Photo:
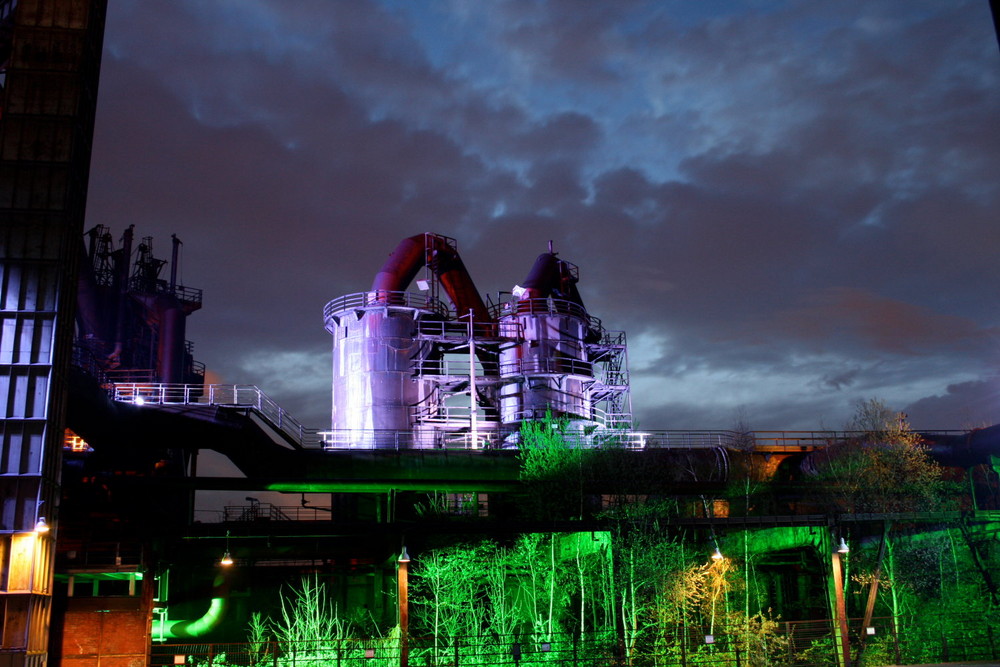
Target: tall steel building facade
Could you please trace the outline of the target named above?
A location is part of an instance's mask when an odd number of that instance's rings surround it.
[[[0,299],[0,555],[3,565],[0,581],[0,665],[42,665],[47,662],[52,595],[53,549],[58,522],[58,503],[68,370],[71,359],[77,264],[81,246],[106,6],[106,0],[0,0]]]

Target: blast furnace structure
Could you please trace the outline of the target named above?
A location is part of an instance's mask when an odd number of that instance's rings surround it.
[[[328,303],[324,310],[325,326],[333,338],[331,431],[323,433],[327,447],[395,448],[465,446],[485,448],[515,444],[521,422],[543,417],[547,412],[568,422],[580,437],[592,442],[631,425],[625,332],[605,330],[600,320],[589,314],[576,287],[580,277],[577,266],[558,257],[551,247],[539,256],[523,284],[483,301],[461,259],[454,239],[428,232],[402,240],[377,274],[369,291],[343,296]],[[414,279],[419,291],[406,291]]]
[[[943,465],[970,471],[966,510],[943,513],[858,513],[816,484],[809,467],[865,441],[867,434],[826,432],[636,431],[631,428],[625,334],[607,331],[587,310],[578,292],[579,270],[548,247],[519,286],[482,298],[449,237],[427,233],[403,239],[376,275],[370,289],[327,303],[323,321],[333,338],[331,430],[319,431],[302,425],[255,386],[206,384],[181,322],[201,305],[201,292],[177,283],[178,243],[175,239],[168,280],[147,236],[133,252],[130,228],[117,249],[109,230],[98,226],[81,256],[76,363],[70,385],[65,449],[53,575],[53,654],[72,667],[128,652],[140,664],[159,665],[215,658],[223,642],[231,657],[255,613],[278,617],[287,585],[307,575],[325,583],[339,608],[363,610],[382,636],[397,622],[399,567],[413,554],[416,574],[439,553],[470,540],[510,543],[513,536],[536,535],[548,568],[560,563],[578,575],[583,550],[613,577],[611,547],[627,554],[652,523],[663,544],[689,543],[695,559],[749,552],[760,603],[799,624],[813,618],[847,638],[843,585],[828,586],[836,544],[873,558],[891,523],[903,521],[917,548],[947,533],[954,571],[961,539],[969,556],[961,577],[992,584],[996,522],[996,483],[982,474],[999,453],[1000,425],[974,432],[923,434],[930,455]],[[538,430],[521,426],[556,416],[557,456],[570,466],[530,467]],[[228,459],[243,477],[209,477],[198,463],[204,449]],[[199,509],[197,493],[239,492],[249,504]],[[304,647],[276,642],[266,660],[284,660]],[[406,666],[410,644],[400,642],[392,660]],[[790,647],[797,627],[784,623]],[[88,641],[100,627],[103,644]]]

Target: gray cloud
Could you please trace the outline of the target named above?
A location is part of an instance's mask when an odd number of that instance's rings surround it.
[[[636,341],[635,408],[646,428],[722,427],[735,406],[745,404],[763,428],[841,426],[855,399],[875,395],[950,426],[975,417],[960,413],[958,396],[987,416],[987,369],[996,367],[999,283],[995,265],[1000,163],[1000,62],[986,2],[721,3],[649,2],[347,3],[324,2],[151,3],[123,0],[110,6],[87,221],[156,236],[161,256],[173,231],[184,241],[183,281],[206,289],[205,308],[190,319],[197,356],[228,381],[257,383],[308,424],[325,424],[328,339],[318,315],[326,300],[364,289],[398,239],[427,230],[454,236],[481,292],[511,289],[551,238],[563,257],[580,265],[583,298],[592,312]]]
[[[909,415],[913,428],[939,428],[943,424],[958,429],[982,428],[1000,422],[1000,377],[993,376],[987,379],[966,382],[947,386],[942,394],[926,397],[906,406],[904,411]]]

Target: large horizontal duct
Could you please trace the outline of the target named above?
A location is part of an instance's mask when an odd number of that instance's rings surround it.
[[[423,233],[402,240],[394,250],[376,275],[371,288],[371,292],[404,292],[422,267],[427,266],[434,272],[452,303],[458,316],[462,317],[473,311],[475,322],[491,322],[492,318],[455,248],[450,245],[445,237],[430,233]]]

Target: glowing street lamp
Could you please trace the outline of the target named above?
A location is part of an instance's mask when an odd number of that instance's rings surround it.
[[[39,499],[36,502],[36,508],[35,512],[37,517],[38,517],[34,526],[34,532],[37,534],[43,534],[48,533],[50,529],[45,516],[40,514],[42,508],[46,501]]]
[[[234,561],[231,555],[229,543],[230,533],[231,532],[227,531],[226,538],[226,548],[224,554],[219,562],[220,566],[227,567],[233,565]]]

